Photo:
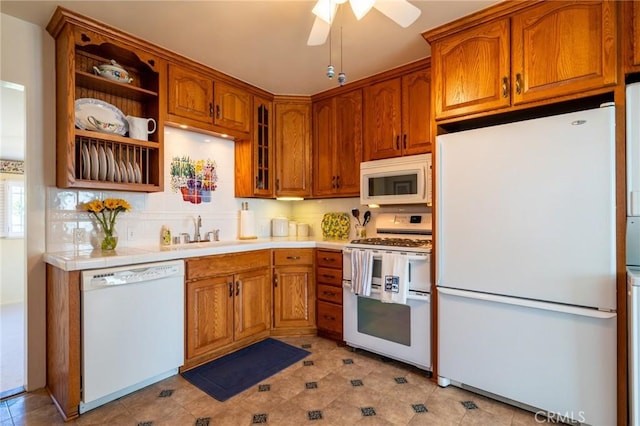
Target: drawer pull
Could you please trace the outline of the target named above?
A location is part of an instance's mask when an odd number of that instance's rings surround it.
[[[507,77],[503,77],[502,90],[502,96],[505,98],[509,97],[508,96],[508,79]]]
[[[233,282],[230,282],[228,283],[229,287],[229,298],[233,297]]]
[[[334,279],[335,277],[334,275],[324,274],[323,273],[322,277],[327,278]]]
[[[323,294],[327,296],[335,296],[336,294],[335,292],[327,291],[323,291]]]
[[[237,280],[236,283],[236,291],[235,295],[238,296],[240,292],[241,281],[239,280]]]
[[[337,259],[333,258],[323,257],[322,260],[328,262],[333,262]]]
[[[324,314],[323,316],[325,320],[335,321],[336,319],[335,317]]]
[[[300,260],[300,256],[287,256],[286,258],[289,260]]]

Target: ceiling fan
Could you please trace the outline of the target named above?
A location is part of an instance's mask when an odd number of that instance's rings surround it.
[[[318,0],[312,11],[316,18],[312,27],[307,43],[307,45],[312,46],[324,44],[329,34],[331,25],[339,5],[348,1],[358,21],[370,11],[372,6],[404,28],[408,27],[418,18],[421,13],[420,9],[404,0]]]

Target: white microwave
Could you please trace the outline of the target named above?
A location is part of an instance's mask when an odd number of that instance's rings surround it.
[[[360,194],[361,204],[370,205],[430,204],[432,200],[431,169],[431,154],[416,155],[364,162],[360,163]]]

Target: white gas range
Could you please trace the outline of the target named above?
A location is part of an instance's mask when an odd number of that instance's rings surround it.
[[[431,314],[430,310],[431,272],[431,215],[426,213],[398,214],[385,213],[377,215],[375,222],[376,233],[373,237],[354,240],[346,246],[343,252],[343,319],[344,339],[349,346],[364,349],[405,362],[426,370],[431,370]],[[382,270],[384,254],[399,254],[407,257],[409,266],[406,287],[406,303],[385,303],[381,301]],[[358,270],[362,266],[351,263],[364,256],[352,256],[357,251],[372,253],[372,263],[369,267],[371,275],[371,290],[369,295],[365,296],[353,292],[352,279],[352,270]]]

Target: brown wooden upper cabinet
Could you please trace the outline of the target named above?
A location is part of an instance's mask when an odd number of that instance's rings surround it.
[[[180,124],[184,123],[205,130],[229,134],[245,139],[251,128],[251,122],[252,94],[242,89],[216,80],[207,74],[173,64],[169,64],[168,75],[168,108],[169,120]]]
[[[622,32],[624,49],[625,69],[625,73],[640,72],[640,2],[634,1],[626,1],[622,2],[623,28]]]
[[[320,197],[359,196],[359,164],[362,160],[362,90],[358,89],[353,91],[337,95],[314,103],[312,119],[313,127],[313,196]]]
[[[276,176],[275,195],[279,197],[309,197],[311,193],[311,105],[309,97],[278,96],[274,98],[275,120],[275,148]]]
[[[422,34],[432,46],[432,65],[434,72],[434,98],[435,117],[440,120],[514,107],[532,102],[545,103],[552,102],[560,97],[570,98],[616,84],[616,45],[616,3],[608,1],[554,1],[531,4],[524,2],[511,7],[524,7],[508,15],[502,14],[499,19],[475,25],[473,21],[461,19],[458,27],[449,25]]]
[[[46,29],[55,38],[56,64],[56,186],[62,188],[150,192],[163,191],[163,149],[164,125],[161,112],[165,101],[159,86],[165,77],[166,63],[153,46],[142,40],[113,29],[105,28],[100,23],[58,7]],[[158,128],[145,140],[132,138],[127,131],[125,115],[137,117],[154,118]],[[96,125],[90,122],[90,113],[97,104],[111,115],[110,120],[119,127],[112,133],[98,131]],[[114,59],[127,73],[131,81],[116,81],[94,74],[94,68],[108,64]]]
[[[403,76],[384,81],[365,87],[364,92],[364,161],[431,152],[430,109],[430,94],[431,90],[430,69],[426,69],[413,72]]]

